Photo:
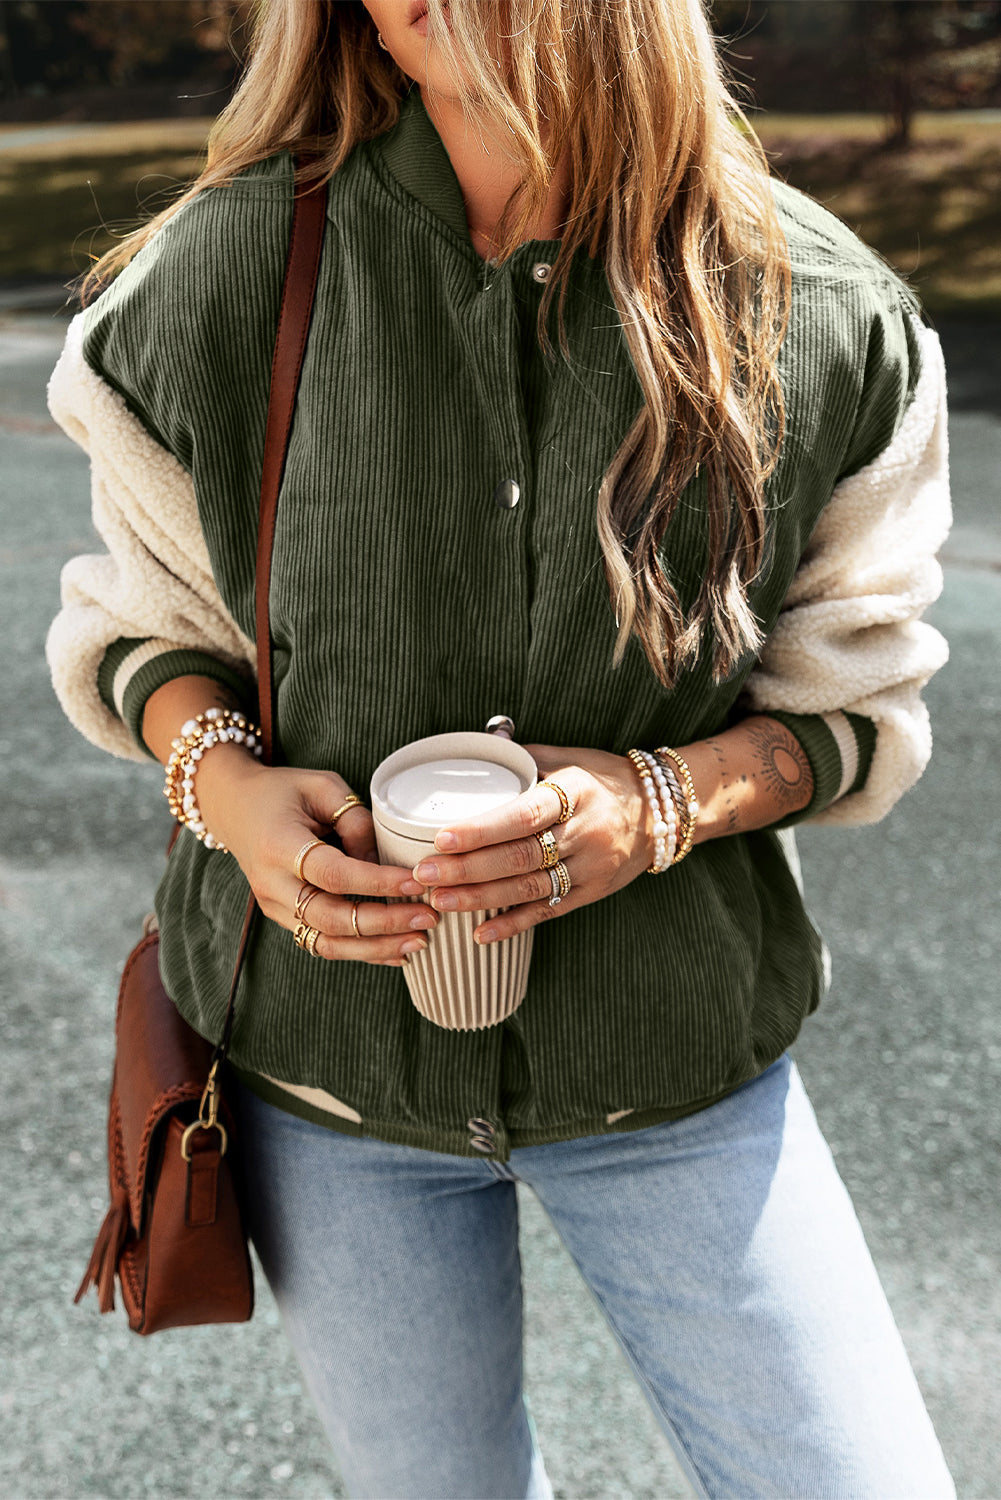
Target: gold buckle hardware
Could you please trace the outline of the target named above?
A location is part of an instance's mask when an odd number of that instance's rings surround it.
[[[225,1155],[228,1145],[228,1135],[225,1127],[218,1118],[218,1099],[216,1079],[219,1064],[218,1059],[212,1066],[199,1105],[198,1118],[185,1129],[181,1142],[181,1156],[186,1161],[190,1161],[191,1157],[189,1142],[195,1131],[202,1130],[216,1130],[220,1138],[220,1155]]]

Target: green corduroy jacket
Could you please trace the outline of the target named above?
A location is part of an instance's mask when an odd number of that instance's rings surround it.
[[[520,740],[614,751],[699,740],[737,720],[752,658],[714,687],[707,658],[665,691],[634,640],[620,669],[611,666],[615,629],[595,522],[598,484],[643,401],[602,264],[578,253],[566,307],[571,358],[546,362],[536,342],[535,311],[559,242],[529,241],[501,268],[482,261],[470,242],[460,186],[415,86],[392,130],[355,150],[330,183],[325,251],[278,519],[271,601],[280,739],[289,764],[335,769],[363,792],[378,761],[407,741],[512,715]],[[497,1160],[522,1145],[648,1125],[701,1109],[761,1072],[790,1044],[825,989],[823,942],[808,917],[783,835],[775,828],[702,843],[680,866],[538,928],[527,997],[509,1021],[478,1033],[445,1032],[417,1014],[399,970],[312,960],[282,927],[264,921],[241,986],[231,1057],[242,1072],[323,1088],[357,1112],[363,1123],[322,1115],[332,1128],[447,1152],[472,1155],[470,1118],[492,1124]],[[196,199],[163,228],[86,314],[84,357],[191,475],[219,593],[243,631],[252,637],[256,519],[269,371],[290,215],[291,161],[281,153]],[[775,190],[793,261],[793,313],[780,360],[789,435],[768,488],[773,545],[768,569],[751,594],[767,635],[773,628],[814,526],[838,483],[876,459],[896,433],[918,377],[913,297],[882,262],[818,205],[778,183]],[[237,862],[182,832],[157,894],[164,980],[184,1016],[206,1036],[218,1035],[248,888]],[[791,824],[864,785],[877,733],[871,720],[850,714],[859,771],[846,790],[839,744],[822,716],[784,714],[814,767],[815,799]],[[684,601],[694,598],[706,542],[702,487],[696,479],[682,496],[661,550]],[[145,699],[170,677],[197,670],[242,685],[211,653],[153,651],[128,683],[123,714],[138,736]],[[109,680],[135,640],[110,647],[101,679]],[[506,479],[520,486],[513,509],[494,502]]]

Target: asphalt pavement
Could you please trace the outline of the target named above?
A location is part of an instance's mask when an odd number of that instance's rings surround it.
[[[58,572],[68,557],[93,548],[86,459],[50,422],[42,394],[65,328],[64,317],[0,312],[0,602],[8,665],[0,690],[0,1035],[3,1045],[3,1153],[0,1321],[0,1493],[12,1497],[307,1497],[344,1494],[260,1274],[258,1311],[250,1325],[132,1336],[119,1313],[101,1318],[92,1297],[80,1308],[71,1302],[106,1201],[104,1126],[117,975],[148,908],[162,863],[166,816],[157,768],[120,763],[86,743],[63,717],[50,687],[42,646],[58,601]],[[951,660],[926,689],[936,747],[928,772],[881,825],[855,830],[801,829],[799,839],[809,905],[833,952],[834,988],[793,1049],[859,1215],[963,1499],[1001,1497],[1001,1201],[998,1190],[1001,1078],[997,934],[1001,601],[1001,329],[978,324],[943,328],[950,378],[955,525],[945,552],[946,591],[927,616],[950,639]],[[523,1194],[527,1388],[556,1495],[568,1500],[670,1500],[690,1493],[622,1357],[538,1205]]]

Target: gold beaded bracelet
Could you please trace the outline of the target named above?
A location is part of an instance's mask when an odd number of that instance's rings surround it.
[[[195,777],[199,763],[206,752],[217,744],[230,742],[241,744],[259,758],[263,753],[260,729],[250,723],[241,713],[217,708],[210,708],[182,725],[179,737],[172,740],[172,753],[167,763],[163,790],[173,816],[209,848],[228,853],[227,848],[208,831],[197,805],[195,794]]]
[[[690,852],[693,845],[694,835],[700,808],[690,770],[683,758],[674,750],[666,746],[656,748],[655,753],[670,774],[675,766],[680,775],[684,790],[684,799],[681,805],[685,815],[685,824],[679,846],[672,863],[677,864]],[[672,762],[674,766],[667,766],[666,761]]]

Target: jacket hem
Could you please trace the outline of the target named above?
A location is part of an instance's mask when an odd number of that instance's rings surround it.
[[[682,1104],[632,1109],[609,1118],[607,1114],[541,1127],[522,1129],[506,1127],[504,1144],[498,1144],[494,1151],[485,1153],[471,1145],[468,1130],[434,1130],[366,1117],[360,1124],[318,1108],[290,1093],[261,1075],[229,1064],[241,1083],[263,1101],[291,1115],[335,1132],[360,1138],[367,1137],[442,1154],[498,1161],[508,1161],[511,1151],[592,1136],[632,1132],[694,1115],[721,1101],[754,1078],[742,1079],[707,1097]],[[777,1059],[771,1058],[761,1065],[760,1072]]]

